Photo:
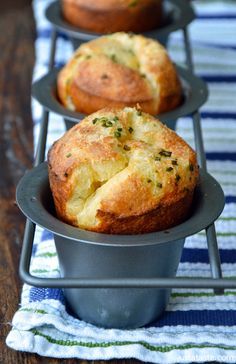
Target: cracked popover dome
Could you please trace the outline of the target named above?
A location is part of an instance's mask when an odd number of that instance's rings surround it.
[[[99,38],[81,45],[74,54],[71,59],[59,73],[57,82],[59,99],[66,108],[88,114],[92,113],[104,107],[122,107],[129,106],[133,107],[139,104],[142,110],[153,115],[169,111],[177,107],[182,102],[182,87],[175,67],[168,55],[164,47],[156,41],[139,35],[134,35],[121,32]]]
[[[188,144],[173,131],[169,129],[158,120],[140,110],[128,107],[123,109],[103,109],[87,117],[64,134],[51,148],[48,155],[49,180],[58,217],[65,222],[81,228],[97,232],[119,234],[134,234],[152,232],[167,229],[184,221],[189,216],[194,190],[198,180],[198,168],[195,153]]]
[[[118,31],[126,31],[141,32],[153,29],[162,25],[163,11],[162,6],[163,0],[62,0],[62,13],[65,19],[71,24],[82,29],[100,33],[110,33]]]

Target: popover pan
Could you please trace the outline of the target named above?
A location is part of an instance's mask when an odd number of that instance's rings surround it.
[[[168,38],[171,32],[184,28],[194,20],[195,16],[193,9],[188,1],[184,0],[164,0],[164,12],[163,23],[160,27],[150,31],[142,33],[143,35],[157,40],[165,46],[167,45]],[[84,30],[74,26],[67,22],[63,17],[61,10],[61,6],[60,1],[56,1],[51,4],[48,7],[45,14],[47,19],[56,29],[56,30],[65,34],[71,39],[74,49],[77,49],[81,43],[94,39],[102,35],[99,33],[95,33]]]
[[[207,173],[200,171],[200,180],[195,192],[190,217],[183,223],[167,230],[154,233],[134,235],[113,235],[90,232],[69,225],[57,219],[48,180],[47,163],[45,162],[25,174],[17,186],[16,197],[18,205],[22,211],[30,220],[53,233],[58,256],[61,276],[69,279],[78,278],[87,279],[112,278],[116,279],[143,278],[151,279],[159,277],[170,278],[175,277],[184,244],[185,238],[209,226],[220,214],[224,206],[224,194],[218,182]],[[163,312],[167,306],[171,290],[166,288],[162,289],[151,288],[69,288],[64,285],[64,293],[68,306],[73,313],[81,319],[99,326],[113,328],[135,328],[143,326],[157,319]],[[44,278],[46,288],[48,280]]]
[[[175,129],[177,118],[193,114],[197,110],[205,103],[208,97],[208,90],[205,82],[201,79],[194,75],[184,67],[177,65],[176,68],[182,84],[183,92],[183,100],[182,104],[171,111],[155,115],[170,128],[174,130]],[[32,84],[32,96],[47,110],[60,115],[64,118],[66,127],[67,130],[83,119],[86,115],[76,111],[72,111],[63,106],[60,102],[57,95],[57,77],[60,69],[54,69]]]

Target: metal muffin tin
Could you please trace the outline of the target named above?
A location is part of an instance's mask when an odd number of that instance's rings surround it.
[[[156,319],[165,310],[170,294],[170,289],[150,289],[137,282],[143,279],[147,281],[157,278],[169,278],[173,283],[181,256],[185,238],[209,226],[220,214],[224,206],[224,194],[218,182],[208,174],[201,171],[199,184],[196,188],[191,215],[185,222],[167,230],[154,233],[134,235],[113,235],[90,232],[69,225],[57,219],[55,212],[48,179],[47,163],[42,163],[27,173],[18,184],[16,196],[17,202],[23,213],[32,221],[53,233],[59,260],[60,270],[62,278],[54,279],[37,278],[30,275],[26,268],[21,268],[20,273],[23,280],[32,285],[50,287],[63,287],[65,296],[69,307],[77,316],[87,321],[100,326],[118,328],[131,328],[140,327]],[[122,287],[129,287],[133,278],[135,286],[128,290],[124,288],[114,288],[114,283],[122,284]],[[104,285],[104,280],[110,282]],[[30,247],[27,254],[31,254]]]
[[[220,257],[215,229],[214,222],[205,228],[205,231],[211,270],[211,278],[201,278],[197,277],[189,278],[172,277],[168,278],[160,276],[153,278],[137,275],[133,277],[121,277],[115,278],[109,275],[106,277],[66,277],[58,279],[50,278],[45,279],[38,277],[32,276],[29,271],[36,225],[29,219],[27,219],[25,229],[20,260],[19,272],[23,281],[31,285],[39,287],[61,287],[67,290],[71,288],[93,291],[108,289],[118,289],[118,291],[129,292],[126,288],[141,289],[146,288],[150,292],[158,288],[162,293],[164,289],[176,288],[189,288],[194,289],[199,288],[206,289],[213,288],[216,294],[222,294],[226,288],[231,289],[236,289],[236,280],[224,278],[222,274]],[[183,34],[183,49],[186,59],[186,66],[191,73],[194,73],[194,66],[192,55],[191,42],[189,38],[188,29],[187,25],[194,19],[194,14],[191,8],[190,10],[188,23],[188,15],[185,16],[185,23],[179,24],[176,29],[167,29],[167,34],[163,34],[164,37],[163,42],[167,40],[169,33],[180,28]],[[198,162],[204,172],[207,170],[203,138],[201,128],[201,121],[200,114],[197,109],[192,115],[195,146],[197,152]],[[44,161],[49,117],[49,109],[44,108],[41,122],[36,154],[35,161],[36,167],[40,162]],[[52,27],[48,69],[52,70],[55,60],[55,54],[57,47],[57,38],[60,31],[66,33],[63,26],[52,23]],[[176,7],[173,16],[189,8],[189,3],[184,0],[170,1],[167,2]],[[80,39],[80,43],[87,40],[93,39],[99,35],[80,32],[74,28],[70,34]],[[217,202],[219,198],[222,203],[222,190],[220,194],[215,196],[215,200],[211,202],[209,209],[209,215]],[[67,229],[65,229],[62,235],[58,234],[58,239],[64,239],[63,235]],[[86,246],[91,246],[95,244],[82,243]],[[160,29],[157,31],[165,33],[165,29]],[[149,306],[145,306],[145,310],[149,311]],[[45,201],[41,193],[41,201]],[[36,199],[33,195],[31,203]],[[20,191],[21,182],[17,190]],[[159,246],[168,244],[163,242]],[[168,236],[170,232],[163,233]],[[75,244],[81,245],[82,241]],[[164,294],[164,300],[169,300],[167,299]],[[133,324],[137,327],[137,322]],[[70,237],[69,241],[74,239]],[[48,203],[52,200],[49,198]],[[161,311],[160,305],[158,310]],[[70,231],[74,228],[70,227]]]
[[[185,27],[193,21],[195,16],[192,8],[189,2],[185,0],[165,0],[164,5],[164,17],[162,26],[151,31],[143,32],[145,36],[153,38],[159,41],[164,45],[166,45],[170,33]],[[100,33],[95,33],[83,30],[68,23],[63,17],[61,10],[61,6],[60,1],[56,1],[49,5],[46,11],[46,17],[55,29],[65,34],[70,38],[75,49],[83,42],[91,40],[96,38],[100,36]]]
[[[185,68],[178,65],[176,68],[182,84],[183,92],[183,100],[182,104],[171,111],[159,114],[156,116],[170,128],[175,129],[176,122],[179,117],[190,115],[192,114],[206,102],[208,95],[208,90],[205,82],[201,79],[195,76]],[[73,126],[85,117],[86,115],[78,112],[69,110],[62,105],[59,100],[57,94],[57,78],[59,69],[54,69],[34,83],[32,87],[32,96],[47,110],[58,114],[64,118],[67,130],[68,129]]]

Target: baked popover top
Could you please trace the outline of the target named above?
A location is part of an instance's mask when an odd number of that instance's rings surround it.
[[[68,223],[84,229],[105,233],[134,234],[162,230],[178,224],[188,217],[192,201],[193,194],[198,178],[198,168],[195,153],[188,144],[175,133],[153,117],[135,108],[126,108],[122,109],[107,109],[101,110],[87,117],[72,128],[60,139],[53,145],[48,154],[49,178],[58,217]]]
[[[125,31],[142,32],[159,27],[163,24],[164,11],[163,10],[163,0],[85,0],[62,0],[62,13],[64,17],[68,22],[77,27],[102,34],[120,31]]]
[[[182,99],[182,95],[181,84],[174,65],[168,55],[164,47],[156,41],[140,35],[135,35],[121,32],[99,38],[81,45],[68,63],[60,72],[58,78],[58,94],[61,101],[67,108],[89,114],[107,106],[112,107],[117,107],[134,106],[138,103],[144,111],[154,115],[171,110],[179,105]]]
[[[131,7],[131,8],[139,5],[143,3],[148,0],[86,0],[86,2],[83,0],[63,0],[64,2],[77,4],[78,6],[82,6],[91,9],[104,10],[118,8],[124,8]]]

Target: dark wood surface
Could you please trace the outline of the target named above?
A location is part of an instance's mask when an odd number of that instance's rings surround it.
[[[6,346],[5,341],[7,335],[11,328],[11,320],[19,304],[22,285],[18,275],[18,267],[24,228],[25,220],[15,203],[15,190],[17,183],[26,170],[32,167],[33,144],[32,121],[30,102],[30,95],[32,72],[35,59],[34,50],[35,28],[30,0],[10,0],[0,2],[0,112],[0,210],[0,364],[28,364],[43,363],[48,364],[65,363],[69,364],[80,363],[141,363],[135,360],[89,361],[72,359],[68,360],[61,360],[45,358],[30,354],[13,351]]]

